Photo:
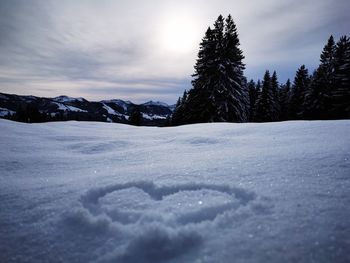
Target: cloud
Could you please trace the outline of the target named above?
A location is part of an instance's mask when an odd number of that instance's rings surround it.
[[[320,51],[331,33],[336,37],[348,33],[350,7],[346,0],[333,1],[329,0],[281,1],[274,0],[249,2],[241,0],[232,2],[228,0],[208,1],[168,1],[153,0],[145,2],[133,1],[112,1],[108,0],[96,1],[43,1],[32,0],[26,1],[0,1],[0,90],[4,92],[50,96],[62,94],[84,96],[91,100],[118,96],[139,102],[151,99],[164,99],[172,104],[183,91],[189,88],[199,42],[206,28],[213,23],[218,14],[226,15],[230,12],[236,21],[247,66],[246,76],[256,78],[261,77],[265,69],[277,70],[282,80],[291,77],[301,63],[313,68],[317,66]],[[190,43],[190,49],[182,52],[174,52],[165,48],[163,38],[168,36],[167,26],[177,19],[189,24],[194,39],[199,39]],[[140,90],[138,84],[142,84],[150,90]],[[122,82],[136,85],[125,85],[120,89]]]

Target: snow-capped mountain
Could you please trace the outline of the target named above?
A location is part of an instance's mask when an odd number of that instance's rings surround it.
[[[24,96],[0,93],[0,117],[5,118],[10,118],[21,111],[25,110],[28,111],[28,108],[35,109],[47,117],[47,120],[68,120],[91,121],[100,121],[122,123],[128,123],[129,116],[137,109],[141,112],[143,125],[155,126],[164,125],[167,118],[172,114],[175,107],[162,102],[156,102],[150,101],[143,104],[135,104],[129,101],[125,101],[117,99],[98,101],[89,101],[83,98],[74,98],[66,96],[61,96],[53,98],[44,98],[32,96]]]
[[[60,102],[71,102],[80,101],[80,102],[87,101],[85,99],[80,97],[78,98],[74,98],[62,95],[63,96],[59,96],[52,99],[55,101]]]

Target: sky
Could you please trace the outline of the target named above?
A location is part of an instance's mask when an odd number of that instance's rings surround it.
[[[219,14],[226,16],[231,13],[237,26],[246,66],[245,74],[247,78],[256,80],[263,77],[265,70],[277,71],[281,84],[294,76],[296,70],[304,63],[311,72],[318,66],[320,54],[331,33],[336,39],[343,35],[350,35],[350,0],[217,0],[213,1],[199,0],[74,0],[0,0],[0,92],[15,94],[51,97],[62,95],[98,100],[115,98],[129,100],[139,103],[151,100],[157,100],[173,104],[185,89],[191,89],[191,81],[200,42],[207,28],[213,24]]]

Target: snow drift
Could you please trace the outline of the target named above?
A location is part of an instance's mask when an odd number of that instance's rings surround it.
[[[204,124],[167,128],[150,128],[113,124],[68,122],[64,123],[26,124],[0,120],[0,262],[308,262],[350,262],[350,249],[350,121],[326,121],[253,124]]]

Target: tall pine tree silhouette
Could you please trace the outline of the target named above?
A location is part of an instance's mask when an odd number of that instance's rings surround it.
[[[350,118],[350,40],[346,35],[340,38],[339,43],[337,43],[334,60],[335,60],[334,73],[334,78],[335,86],[332,92],[332,118]]]
[[[274,121],[275,119],[274,106],[274,99],[271,80],[270,71],[266,70],[263,81],[262,88],[260,95],[258,99],[255,114],[255,121],[260,122],[267,122]]]
[[[306,92],[304,104],[305,112],[305,117],[309,119],[327,119],[331,118],[331,95],[335,87],[335,80],[334,76],[335,64],[335,59],[334,61],[336,46],[332,35],[328,40],[328,41],[323,50],[320,57],[320,65],[314,73],[312,77],[312,82],[308,88]]]
[[[259,94],[259,89],[253,80],[252,80],[248,83],[249,101],[249,121],[254,121],[254,117],[256,104]],[[260,86],[260,83],[259,84]]]
[[[280,110],[280,116],[279,120],[283,121],[288,120],[289,116],[289,107],[290,99],[291,83],[289,78],[287,81],[282,87],[279,94]]]
[[[272,76],[271,79],[272,98],[272,120],[275,121],[279,120],[280,114],[279,94],[279,84],[277,75],[276,71],[274,71]]]
[[[303,119],[304,117],[304,110],[305,94],[309,84],[310,80],[308,72],[308,69],[304,66],[306,65],[303,65],[297,70],[291,94],[290,107],[290,119]]]
[[[226,20],[220,15],[214,24],[214,29],[208,28],[204,37],[201,42],[195,69],[194,78],[192,82],[193,87],[188,93],[186,103],[182,103],[176,110],[181,107],[183,111],[183,115],[172,120],[174,125],[191,123],[208,122],[243,122],[248,120],[248,104],[249,100],[246,80],[243,74],[245,66],[242,61],[244,57],[242,52],[239,47],[239,41],[236,26],[230,14]]]

